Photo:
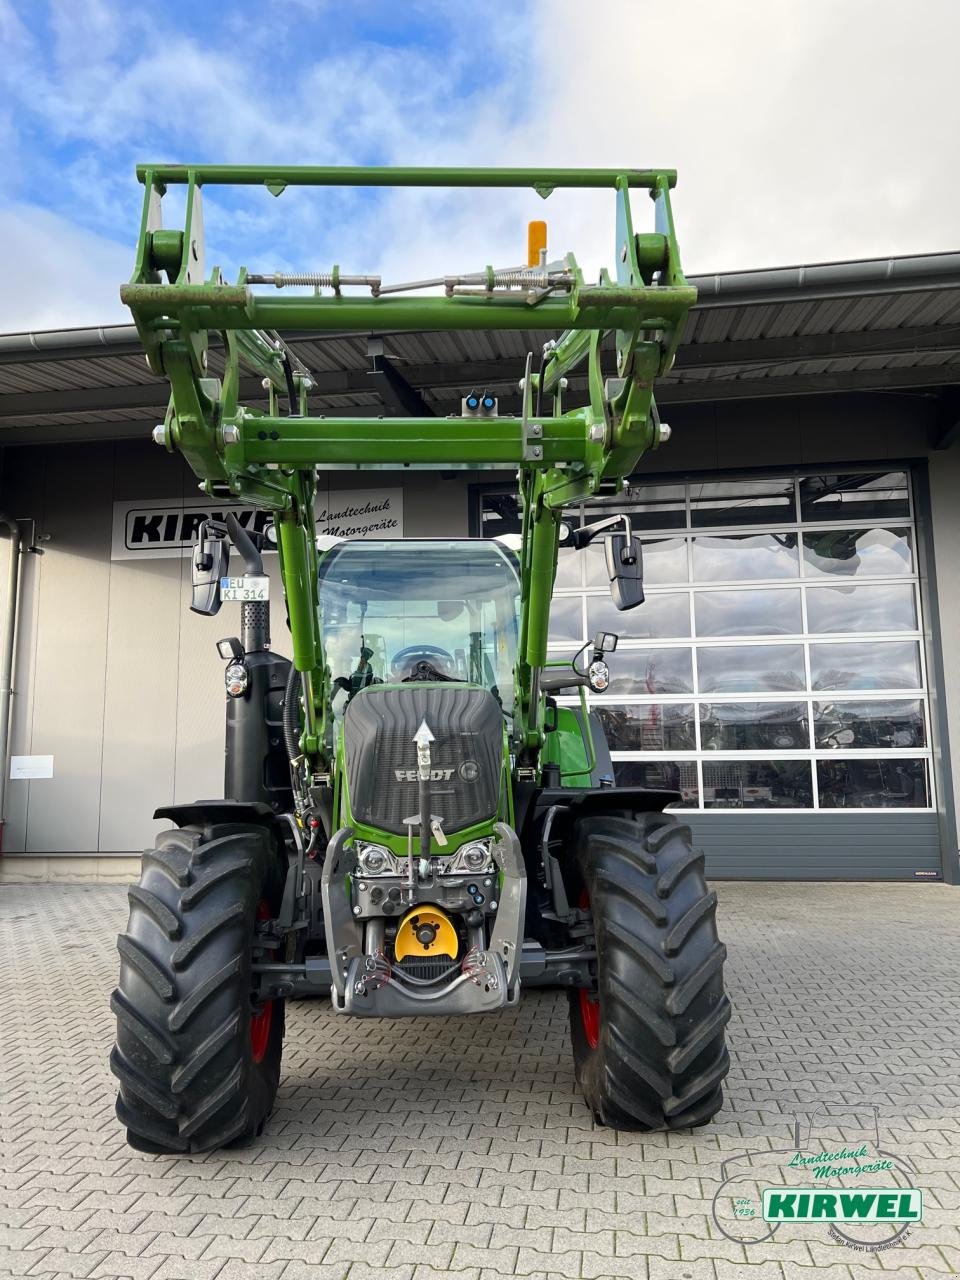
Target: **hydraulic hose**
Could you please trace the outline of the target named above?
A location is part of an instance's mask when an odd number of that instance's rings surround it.
[[[302,755],[300,747],[299,696],[302,684],[301,673],[291,664],[285,688],[282,723],[284,740],[288,756],[292,762]]]

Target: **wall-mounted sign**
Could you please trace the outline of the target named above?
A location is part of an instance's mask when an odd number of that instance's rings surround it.
[[[263,531],[273,519],[269,513],[249,507],[214,501],[162,499],[153,501],[119,501],[114,503],[111,558],[115,560],[179,556],[191,552],[201,522],[206,518],[223,520],[228,512],[234,512],[243,528]],[[343,537],[399,538],[403,533],[403,492],[402,488],[336,490],[323,488],[318,492],[316,507],[317,533]]]
[[[54,755],[12,755],[10,762],[10,779],[49,779],[54,777]]]
[[[403,492],[401,488],[375,490],[364,489],[341,491],[333,490],[318,495],[316,506],[317,533],[341,537],[402,538]]]

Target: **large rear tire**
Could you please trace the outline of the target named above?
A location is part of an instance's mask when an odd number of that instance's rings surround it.
[[[726,952],[717,935],[715,913],[717,899],[704,882],[702,854],[692,849],[689,828],[663,813],[628,817],[600,816],[583,819],[574,830],[574,862],[570,869],[581,905],[591,908],[597,949],[596,986],[570,992],[570,1022],[577,1081],[598,1122],[617,1129],[647,1131],[688,1128],[706,1123],[722,1106],[722,1082],[730,1065],[723,1032],[732,1010],[723,989],[722,968]]]
[[[133,1148],[152,1153],[200,1152],[249,1140],[260,1133],[272,1107],[279,1080],[284,1022],[283,1001],[276,1000],[254,1007],[251,969],[256,921],[277,914],[282,874],[273,835],[264,827],[222,824],[173,830],[158,836],[154,849],[144,852],[140,882],[129,889],[130,911],[127,932],[119,936],[120,980],[110,1002],[117,1018],[117,1038],[109,1066],[120,1082],[117,1112]]]

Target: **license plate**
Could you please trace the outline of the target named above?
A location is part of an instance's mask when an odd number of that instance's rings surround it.
[[[223,577],[220,581],[222,602],[263,602],[269,600],[269,578],[265,576],[248,576],[246,577]]]

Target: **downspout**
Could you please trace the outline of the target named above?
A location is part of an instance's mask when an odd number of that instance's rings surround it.
[[[0,514],[0,524],[8,529],[10,540],[6,600],[6,616],[4,622],[2,645],[0,652],[0,855],[2,855],[6,818],[5,806],[6,794],[6,783],[9,772],[9,738],[12,685],[17,617],[18,613],[20,578],[19,570],[23,547],[23,537],[17,522],[5,514]]]

